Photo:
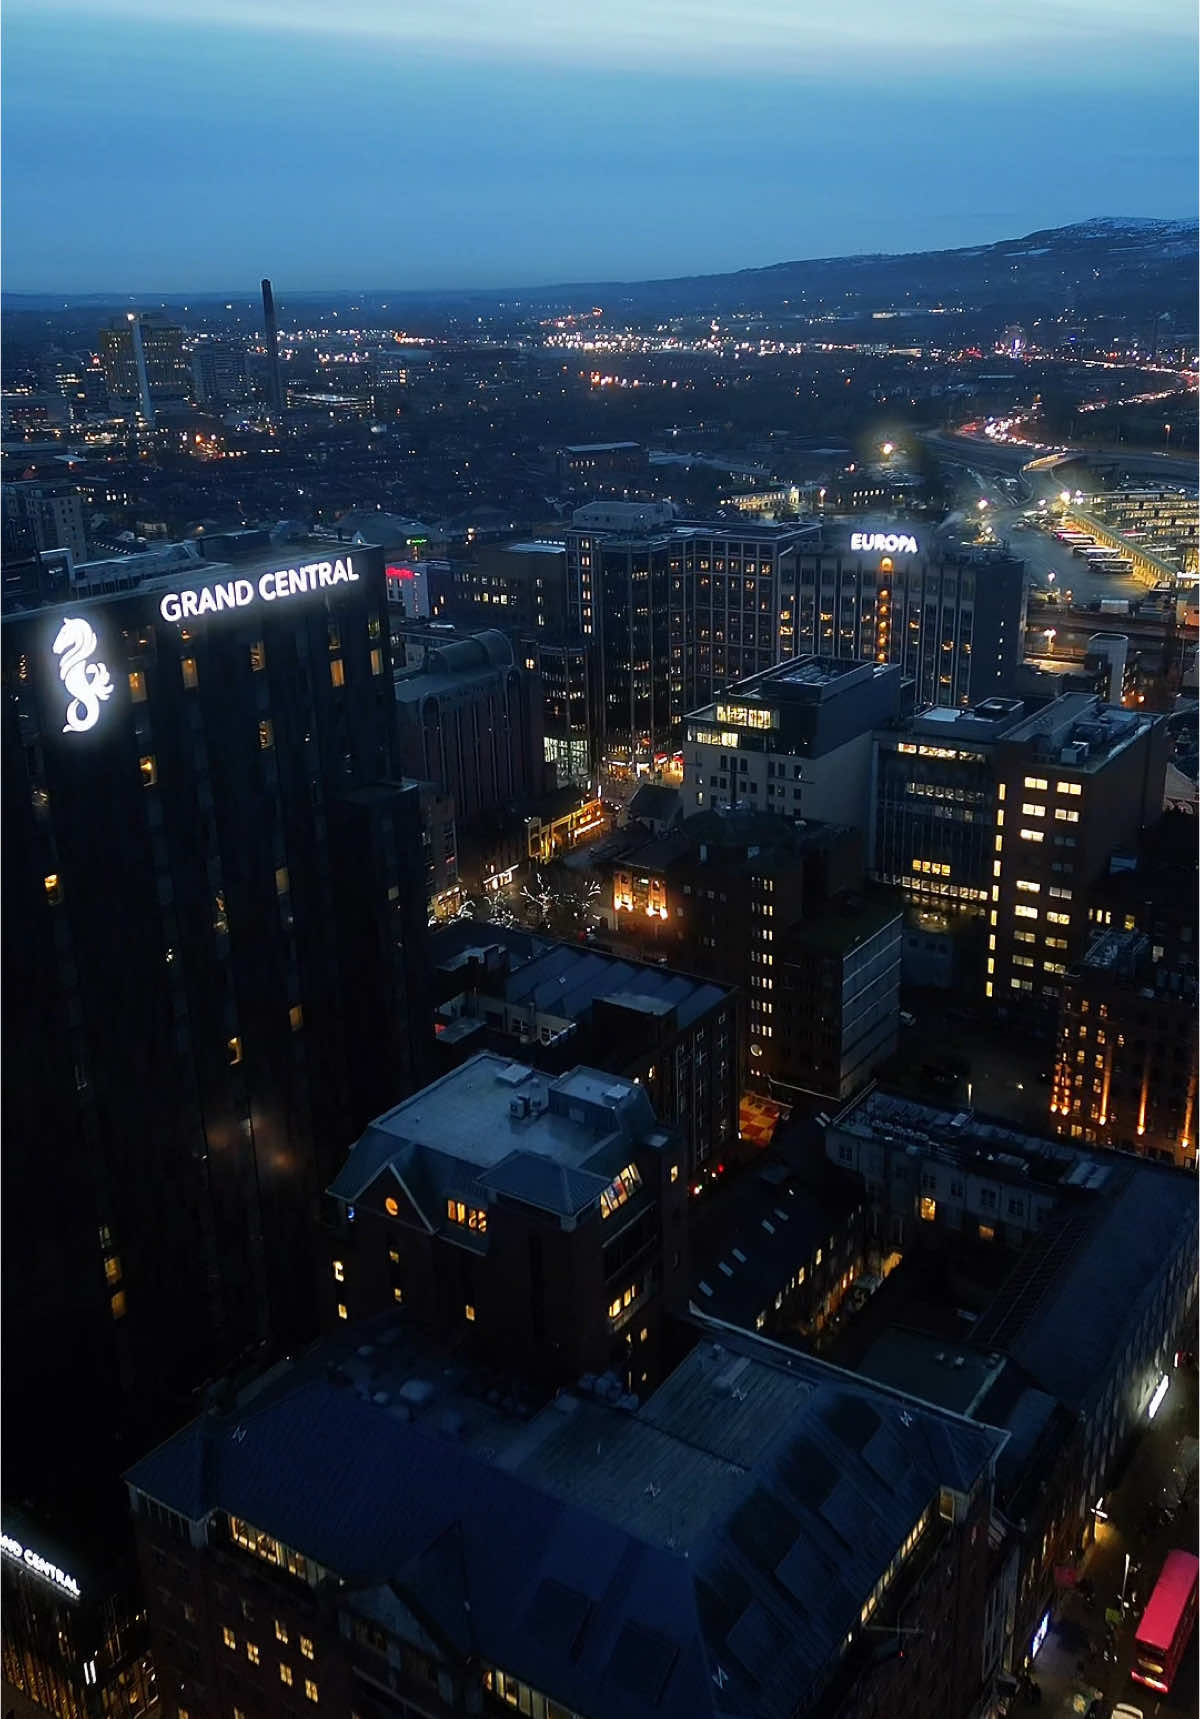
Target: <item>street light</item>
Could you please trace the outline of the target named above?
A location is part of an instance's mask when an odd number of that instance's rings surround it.
[[[1048,654],[1053,654],[1054,642],[1056,635],[1056,629],[1051,627],[1044,629],[1044,635],[1046,639]]]
[[[1060,491],[1059,500],[1064,507],[1070,504],[1071,497],[1070,492],[1067,490]]]
[[[989,504],[987,498],[981,498],[976,505],[981,512],[988,508]]]
[[[886,458],[890,457],[895,451],[895,447],[892,442],[887,441],[882,444],[881,453]]]

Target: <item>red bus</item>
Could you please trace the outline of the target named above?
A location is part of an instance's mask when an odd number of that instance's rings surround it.
[[[1196,1622],[1198,1577],[1200,1562],[1195,1555],[1174,1549],[1167,1556],[1138,1628],[1135,1640],[1135,1662],[1130,1674],[1135,1680],[1160,1693],[1168,1692]]]

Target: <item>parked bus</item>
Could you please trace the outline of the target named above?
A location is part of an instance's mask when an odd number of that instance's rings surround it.
[[[1168,1693],[1196,1622],[1198,1577],[1200,1562],[1193,1554],[1173,1549],[1168,1555],[1139,1625],[1135,1639],[1135,1662],[1130,1674],[1135,1680],[1160,1693]]]

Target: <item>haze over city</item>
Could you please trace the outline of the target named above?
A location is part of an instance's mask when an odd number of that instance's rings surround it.
[[[900,9],[870,0],[841,9],[697,4],[694,0],[574,8],[527,0],[497,8],[353,0],[347,6],[128,1],[8,0],[3,19],[5,126],[4,284],[7,291],[179,293],[247,287],[268,267],[296,290],[353,287],[497,287],[701,273],[805,257],[971,245],[1096,215],[1186,216],[1195,198],[1195,16],[1184,0],[1158,0],[1139,10],[1136,53],[1122,39],[1126,8],[1113,1],[983,10],[935,0]]]

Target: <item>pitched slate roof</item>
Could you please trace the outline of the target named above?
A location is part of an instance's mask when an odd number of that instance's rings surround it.
[[[195,1521],[219,1510],[238,1514],[344,1579],[343,1605],[391,1586],[461,1652],[501,1666],[593,1719],[699,1719],[719,1715],[784,1719],[829,1676],[872,1588],[942,1485],[966,1492],[994,1460],[1004,1436],[873,1386],[822,1363],[738,1335],[702,1342],[638,1414],[574,1396],[563,1396],[509,1436],[454,1427],[408,1406],[420,1395],[338,1382],[338,1369],[319,1363],[328,1345],[244,1409],[204,1417],[138,1463],[126,1477],[131,1487]]]

